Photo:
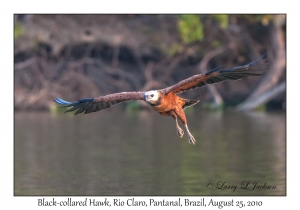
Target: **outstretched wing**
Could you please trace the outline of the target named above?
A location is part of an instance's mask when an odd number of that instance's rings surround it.
[[[87,114],[93,112],[99,111],[103,109],[109,108],[114,105],[118,103],[130,100],[144,100],[144,93],[146,92],[120,92],[122,93],[118,93],[110,94],[105,96],[101,96],[96,98],[88,98],[80,99],[76,102],[69,102],[62,100],[64,99],[56,98],[54,101],[59,104],[64,105],[61,107],[71,107],[71,109],[70,109],[65,112],[69,112],[77,110],[75,114],[79,114],[84,112],[84,114]]]
[[[207,84],[211,84],[221,82],[227,80],[236,80],[247,77],[252,76],[259,76],[264,74],[265,70],[269,69],[268,68],[268,64],[267,63],[259,64],[258,62],[265,54],[261,56],[261,57],[254,61],[250,63],[245,65],[232,68],[223,70],[220,70],[220,67],[219,67],[208,72],[204,74],[201,74],[195,75],[191,77],[181,81],[178,83],[174,85],[164,89],[163,90],[166,94],[170,92],[176,93],[180,93],[189,90],[204,86]]]

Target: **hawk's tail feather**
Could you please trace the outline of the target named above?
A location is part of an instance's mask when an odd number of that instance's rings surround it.
[[[183,99],[185,100],[185,104],[181,107],[184,109],[188,107],[192,106],[198,103],[200,100],[195,100]]]

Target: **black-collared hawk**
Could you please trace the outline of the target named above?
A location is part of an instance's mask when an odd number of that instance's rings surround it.
[[[194,100],[184,99],[178,96],[182,92],[204,86],[207,84],[211,84],[221,82],[227,80],[236,80],[252,76],[258,76],[263,75],[268,68],[268,63],[258,64],[258,62],[264,55],[254,61],[245,65],[223,70],[219,68],[214,69],[204,74],[198,74],[181,81],[174,85],[164,89],[147,91],[148,92],[125,92],[115,93],[95,98],[86,98],[80,99],[76,102],[68,102],[58,98],[54,99],[56,103],[63,105],[63,107],[72,107],[67,112],[76,111],[75,115],[82,113],[86,114],[108,108],[118,103],[130,100],[142,100],[146,102],[156,111],[165,116],[172,116],[175,120],[177,133],[180,138],[184,135],[184,131],[179,127],[177,119],[179,118],[184,125],[188,135],[189,143],[195,144],[196,140],[189,131],[186,118],[184,111],[184,108],[195,105],[200,100]]]

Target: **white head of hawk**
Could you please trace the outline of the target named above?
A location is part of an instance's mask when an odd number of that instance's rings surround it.
[[[159,92],[155,90],[152,90],[145,93],[145,101],[150,104],[156,104],[156,103],[159,99],[160,92],[159,94]]]

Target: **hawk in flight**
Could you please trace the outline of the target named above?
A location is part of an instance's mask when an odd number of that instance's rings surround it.
[[[258,62],[264,55],[254,61],[245,65],[223,70],[219,67],[203,74],[198,74],[181,81],[174,85],[164,89],[147,91],[148,92],[125,92],[115,93],[95,98],[86,98],[80,99],[76,102],[68,102],[60,98],[57,98],[53,101],[64,106],[61,107],[71,107],[67,112],[76,111],[75,115],[82,113],[86,114],[108,108],[118,103],[130,100],[142,100],[149,104],[151,108],[158,112],[164,116],[171,116],[175,119],[177,134],[181,139],[185,132],[178,126],[178,119],[182,122],[185,127],[188,137],[189,143],[195,144],[196,140],[190,132],[188,128],[186,117],[184,112],[184,108],[197,104],[200,100],[191,100],[182,98],[177,95],[182,92],[204,86],[207,84],[211,84],[221,82],[227,80],[236,80],[252,76],[260,76],[268,69],[268,65],[266,63],[262,64],[258,64]]]

